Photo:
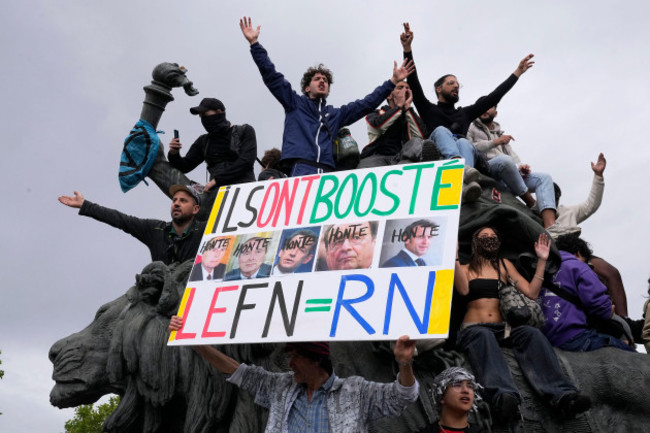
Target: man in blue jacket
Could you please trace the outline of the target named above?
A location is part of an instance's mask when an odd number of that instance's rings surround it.
[[[297,176],[332,171],[336,170],[332,141],[340,128],[351,124],[369,114],[389,96],[398,82],[404,80],[413,70],[412,62],[406,61],[398,68],[395,61],[392,77],[364,98],[336,108],[325,104],[333,81],[331,72],[321,64],[308,69],[301,80],[302,96],[294,91],[288,81],[275,68],[266,51],[258,41],[261,26],[252,27],[250,16],[240,19],[240,27],[244,36],[250,44],[251,53],[266,86],[285,109],[285,120],[282,150],[282,167],[292,176]]]

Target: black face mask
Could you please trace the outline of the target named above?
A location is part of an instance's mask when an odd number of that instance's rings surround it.
[[[213,115],[201,117],[201,122],[207,132],[211,134],[214,133],[223,133],[227,131],[231,124],[226,120],[225,113],[218,113]]]
[[[491,237],[479,237],[475,238],[474,242],[475,248],[477,253],[485,258],[490,260],[495,259],[499,250],[501,244],[500,240],[496,237],[489,236]]]

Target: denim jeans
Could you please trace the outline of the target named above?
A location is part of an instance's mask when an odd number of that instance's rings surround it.
[[[558,347],[563,350],[578,352],[584,352],[593,351],[605,347],[613,347],[628,351],[635,351],[632,347],[626,344],[622,341],[610,335],[600,333],[593,329],[587,329],[573,337],[573,338]]]
[[[424,140],[418,137],[414,137],[403,143],[401,151],[395,155],[383,155],[375,154],[362,158],[357,168],[366,168],[386,166],[401,164],[405,164],[411,162],[417,162],[421,161],[423,144]]]
[[[446,159],[461,157],[465,159],[465,165],[472,167],[474,167],[477,151],[475,147],[465,138],[457,138],[447,127],[440,126],[435,128],[430,137],[435,143],[442,156]]]
[[[510,338],[504,338],[505,325],[501,323],[473,325],[461,330],[458,336],[458,346],[465,354],[479,383],[485,387],[486,400],[494,404],[502,394],[509,393],[521,398],[512,378],[508,365],[500,349],[500,345],[511,347],[522,373],[532,388],[545,403],[555,406],[561,397],[567,394],[574,394],[579,391],[564,374],[552,346],[539,329],[528,326],[520,326],[512,328]]]
[[[521,196],[528,191],[535,193],[539,211],[547,209],[556,209],[553,181],[550,175],[543,173],[530,172],[526,177],[522,177],[515,162],[511,156],[503,154],[488,161],[491,177],[502,182],[511,192],[517,196]]]

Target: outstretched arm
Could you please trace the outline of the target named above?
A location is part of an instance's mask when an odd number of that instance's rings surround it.
[[[248,41],[251,45],[255,44],[258,40],[260,32],[261,26],[258,25],[256,28],[253,28],[250,17],[243,17],[239,22],[241,30],[244,36]]]
[[[534,54],[529,54],[524,58],[522,59],[513,73],[516,77],[519,77],[534,65],[535,62],[530,60],[534,57]]]
[[[548,236],[543,232],[539,237],[534,246],[538,260],[535,272],[530,282],[526,281],[516,269],[514,265],[507,259],[504,261],[508,275],[512,280],[514,286],[528,297],[534,300],[538,297],[541,290],[544,279],[544,272],[549,255],[551,242]]]
[[[85,200],[82,194],[77,191],[74,191],[74,197],[70,196],[61,196],[57,199],[63,204],[70,207],[75,208],[81,208]]]
[[[240,364],[240,363],[211,346],[203,345],[191,347],[200,355],[216,368],[219,372],[226,374],[233,374]],[[169,326],[169,331],[177,331],[183,328],[183,321],[181,317],[177,316],[172,316]]]
[[[396,342],[394,350],[394,355],[399,367],[400,374],[399,379],[400,384],[404,386],[411,386],[415,383],[415,379],[412,367],[412,359],[414,355],[416,342],[415,340],[411,340],[408,335],[402,335]]]

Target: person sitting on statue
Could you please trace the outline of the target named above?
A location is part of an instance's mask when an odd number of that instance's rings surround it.
[[[63,204],[70,207],[79,209],[79,215],[84,215],[118,228],[131,235],[143,243],[149,248],[152,261],[161,261],[168,265],[175,262],[182,262],[195,258],[206,224],[198,222],[195,217],[199,211],[201,202],[198,194],[193,188],[183,185],[173,185],[170,189],[169,193],[172,198],[171,211],[172,222],[168,222],[152,219],[143,219],[128,215],[113,209],[104,207],[85,199],[81,193],[74,191],[74,196],[61,196],[57,199]]]
[[[253,168],[257,155],[257,145],[255,131],[250,125],[233,125],[226,119],[226,108],[220,100],[213,98],[204,98],[198,106],[190,108],[191,113],[200,117],[201,122],[207,133],[198,137],[192,145],[184,157],[180,155],[181,143],[179,138],[173,138],[169,144],[168,159],[170,165],[184,173],[188,173],[205,161],[210,178],[203,191],[207,193],[212,191],[216,191],[222,186],[255,181]]]
[[[498,421],[503,424],[513,423],[520,415],[519,406],[521,402],[521,396],[513,380],[507,363],[499,346],[510,346],[523,375],[537,395],[561,417],[569,418],[590,408],[590,398],[582,394],[564,373],[550,343],[538,328],[526,325],[509,326],[500,312],[499,286],[512,280],[512,285],[524,295],[532,299],[536,299],[542,287],[543,277],[551,243],[546,234],[540,234],[533,247],[537,258],[535,273],[530,282],[525,279],[508,259],[502,258],[499,253],[501,241],[496,231],[488,226],[479,229],[472,235],[472,253],[469,263],[461,265],[457,256],[455,267],[454,288],[467,301],[467,309],[458,336],[457,347],[465,353],[472,369],[485,389],[485,394]]]
[[[266,50],[258,41],[261,26],[253,27],[250,16],[240,19],[240,28],[245,38],[250,44],[250,51],[265,84],[273,95],[281,104],[285,111],[285,118],[282,151],[282,160],[283,170],[291,176],[296,176],[328,172],[336,170],[333,151],[333,141],[341,128],[351,124],[373,111],[412,70],[410,62],[404,61],[400,68],[395,61],[392,77],[362,99],[357,100],[336,108],[326,103],[333,81],[331,71],[321,64],[316,67],[310,67],[305,73],[301,81],[301,95],[294,91],[289,83],[271,61]]]
[[[413,97],[407,82],[403,81],[396,84],[395,88],[386,100],[388,104],[366,116],[369,144],[364,147],[360,155],[361,159],[357,168],[364,168],[384,166],[407,162],[418,162],[422,160],[439,159],[439,155],[433,142],[423,139],[426,135],[426,127],[411,105]],[[424,149],[425,157],[421,156]],[[430,154],[435,151],[434,155]]]
[[[467,139],[486,157],[490,176],[499,181],[511,192],[518,197],[530,208],[535,208],[542,218],[543,226],[555,240],[559,236],[581,231],[578,227],[574,226],[561,225],[556,222],[556,205],[553,182],[549,174],[535,171],[527,164],[521,162],[511,143],[515,141],[514,137],[503,132],[499,123],[494,120],[498,114],[497,106],[495,105],[487,110],[472,122],[467,132]],[[482,102],[486,97],[478,98],[477,104]],[[535,192],[535,197],[531,194]]]
[[[227,381],[252,394],[256,404],[269,409],[269,415],[265,433],[283,433],[296,432],[313,433],[328,432],[347,433],[368,432],[368,422],[379,417],[400,415],[406,407],[417,399],[419,386],[412,369],[412,361],[416,342],[405,335],[397,340],[394,350],[394,355],[399,367],[398,379],[391,383],[372,382],[357,376],[340,378],[334,373],[330,353],[329,342],[311,342],[287,343],[285,347],[291,372],[270,372],[260,367],[240,363],[210,345],[193,346],[194,350],[220,372],[229,376]],[[180,331],[183,326],[183,318],[174,315],[170,320],[169,331]]]

